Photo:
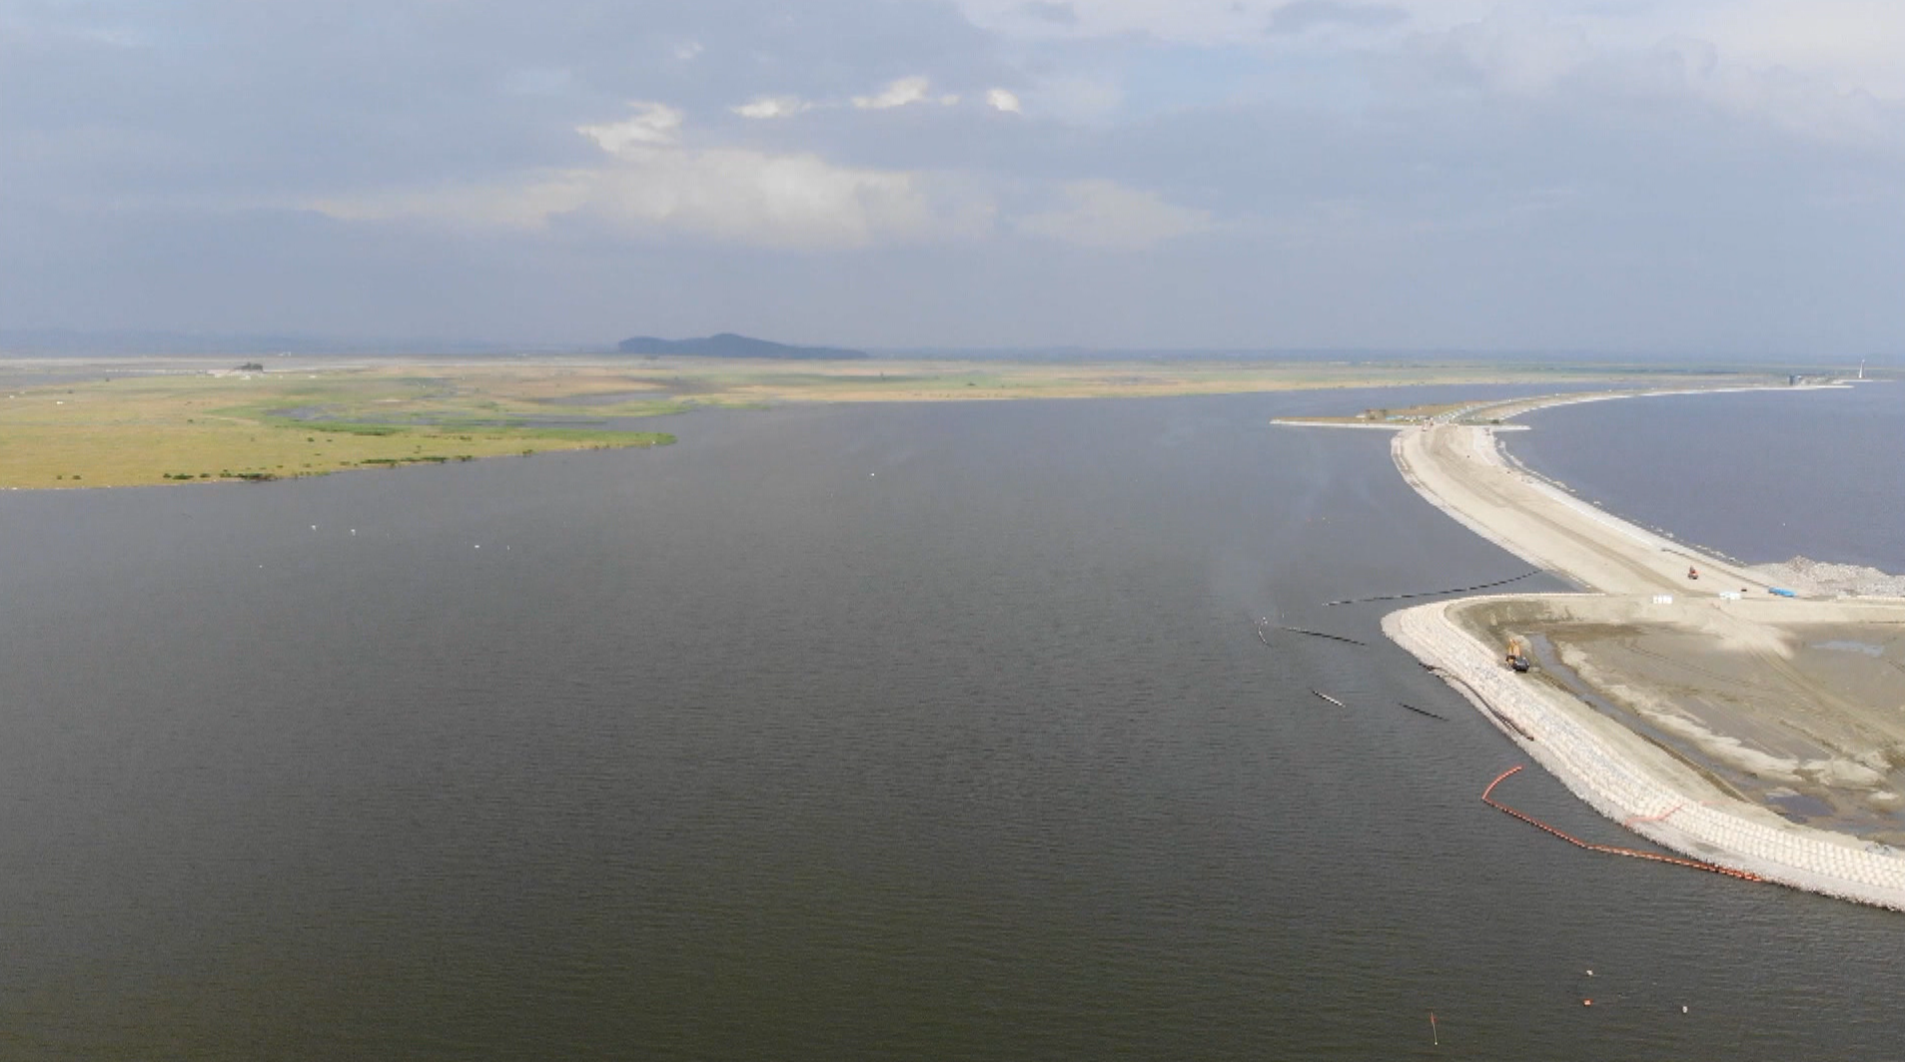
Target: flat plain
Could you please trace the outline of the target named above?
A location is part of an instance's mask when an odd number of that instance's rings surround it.
[[[1249,358],[1052,361],[898,359],[810,362],[604,357],[266,357],[240,365],[237,358],[0,359],[0,487],[53,488],[172,484],[301,477],[355,469],[592,448],[644,447],[672,442],[667,418],[705,408],[754,409],[809,402],[915,402],[1226,394],[1377,386],[1541,383],[1559,386],[1686,379],[1685,371],[1606,363]],[[1700,372],[1704,382],[1739,376]]]

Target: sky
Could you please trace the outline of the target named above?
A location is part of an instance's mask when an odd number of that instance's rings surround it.
[[[145,330],[555,344],[734,331],[787,341],[889,348],[1376,349],[1884,355],[1905,345],[1905,3],[1876,0],[730,0],[0,0],[0,329]]]

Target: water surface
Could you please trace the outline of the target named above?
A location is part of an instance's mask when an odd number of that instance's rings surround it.
[[[1297,1059],[1430,1057],[1430,1011],[1446,1053],[1505,1059],[1898,1058],[1899,916],[1781,889],[1579,852],[1481,805],[1482,785],[1521,757],[1472,709],[1378,634],[1382,605],[1323,608],[1326,600],[1489,582],[1525,568],[1416,498],[1389,464],[1385,434],[1271,427],[1269,417],[1428,401],[1435,391],[1220,398],[811,408],[673,418],[680,445],[362,473],[275,484],[4,494],[0,533],[17,562],[0,570],[0,900],[8,961],[0,969],[0,1055],[15,1058]],[[1544,776],[1524,771],[1502,797],[1586,839],[1628,840]],[[1261,616],[1362,639],[1369,647],[1253,630]]]
[[[1533,430],[1503,435],[1508,449],[1535,469],[1609,510],[1751,563],[1781,562],[1797,555],[1905,574],[1905,475],[1899,460],[1905,449],[1905,384],[1872,382],[1845,389],[1784,390],[1649,397],[1548,408],[1520,418]]]

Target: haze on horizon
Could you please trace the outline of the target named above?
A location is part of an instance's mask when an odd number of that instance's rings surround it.
[[[1873,0],[1579,0],[1499,5],[1481,0],[742,0],[505,3],[501,0],[0,1],[0,329],[161,330],[606,343],[626,335],[739,332],[793,342],[869,347],[1436,348],[1827,354],[1905,349],[1905,64],[1905,7]]]

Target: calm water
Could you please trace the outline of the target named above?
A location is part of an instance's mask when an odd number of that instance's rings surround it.
[[[1535,430],[1503,436],[1512,452],[1533,467],[1610,510],[1752,563],[1783,561],[1796,555],[1905,573],[1905,478],[1898,461],[1905,448],[1905,383],[1873,383],[1846,390],[1752,392],[1639,399],[1552,408],[1521,418]]]
[[[817,409],[675,419],[677,447],[355,474],[271,485],[0,495],[0,536],[14,561],[0,572],[0,943],[0,1054],[10,1058],[1381,1059],[1888,1059],[1905,1054],[1905,918],[1807,895],[1579,852],[1479,804],[1485,781],[1520,758],[1475,712],[1378,635],[1382,605],[1322,608],[1325,599],[1485,582],[1523,567],[1415,498],[1388,463],[1384,434],[1271,428],[1270,415],[1405,404],[1418,396],[1376,394]],[[1542,775],[1522,775],[1502,795],[1583,837],[1623,838]],[[1368,640],[1369,648],[1288,635],[1258,643],[1253,616]],[[1443,724],[1394,707],[1400,699],[1450,716]]]

